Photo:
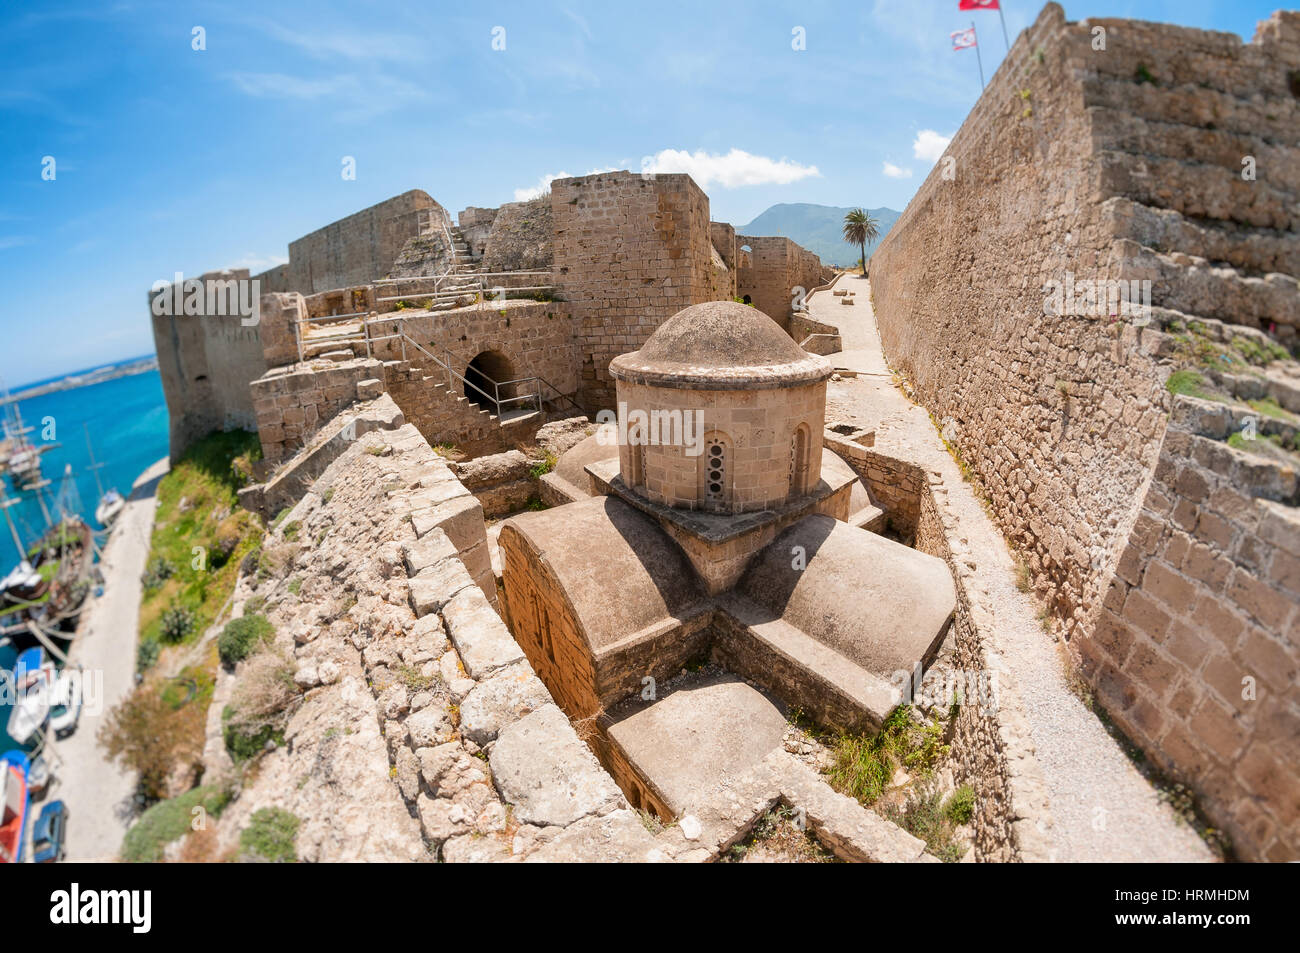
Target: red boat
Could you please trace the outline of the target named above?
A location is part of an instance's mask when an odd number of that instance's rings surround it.
[[[26,818],[29,809],[28,770],[29,762],[27,757],[22,751],[12,750],[0,755],[0,834],[0,863],[21,863],[24,846]]]

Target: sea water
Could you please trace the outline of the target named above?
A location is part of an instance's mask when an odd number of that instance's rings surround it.
[[[86,442],[87,424],[95,460],[103,465],[98,472],[104,489],[115,488],[126,497],[133,483],[145,469],[168,454],[168,418],[158,370],[153,370],[22,400],[18,404],[25,425],[33,429],[28,438],[37,445],[53,443],[58,445],[42,455],[42,474],[52,482],[45,490],[46,507],[51,507],[62,483],[65,466],[70,463],[81,504],[80,514],[93,529],[100,529],[93,516],[99,497]],[[45,529],[44,515],[34,492],[17,493],[5,475],[5,492],[11,497],[18,495],[22,501],[9,509],[25,546],[30,546]],[[6,527],[0,531],[0,574],[10,571],[20,556]],[[10,704],[0,699],[0,752],[15,747],[6,730]],[[0,645],[0,671],[11,672],[17,655],[13,645]]]

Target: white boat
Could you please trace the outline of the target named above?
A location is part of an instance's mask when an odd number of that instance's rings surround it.
[[[7,725],[7,733],[18,745],[24,745],[42,728],[48,719],[53,687],[57,677],[55,663],[45,661],[44,652],[39,647],[22,652],[13,672],[13,688],[15,696]]]
[[[102,497],[95,511],[95,519],[104,528],[110,527],[125,507],[125,499],[114,489],[110,489]]]

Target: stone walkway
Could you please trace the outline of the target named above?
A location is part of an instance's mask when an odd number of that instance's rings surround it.
[[[107,758],[96,737],[107,714],[134,686],[137,635],[141,594],[141,582],[155,516],[157,483],[169,468],[165,458],[147,469],[137,480],[111,534],[100,564],[105,580],[104,594],[90,604],[70,653],[70,664],[84,667],[86,699],[75,733],[51,744],[56,758],[54,782],[43,803],[62,798],[69,810],[67,860],[72,861],[114,861],[132,817],[135,776]]]
[[[1213,854],[1190,826],[1182,822],[1135,767],[1097,718],[1067,687],[1064,649],[1040,626],[1036,599],[1017,590],[1015,564],[1008,547],[945,447],[925,409],[911,402],[894,383],[884,357],[870,301],[869,281],[844,275],[834,287],[854,292],[854,306],[845,306],[829,291],[815,293],[808,301],[812,318],[839,326],[844,350],[828,358],[838,367],[859,372],[829,385],[826,421],[847,421],[876,429],[876,450],[941,472],[971,551],[979,561],[978,571],[996,612],[995,648],[1007,664],[1029,721],[1038,759],[1049,793],[1056,861],[1108,862],[1119,861],[1161,862],[1214,860]]]

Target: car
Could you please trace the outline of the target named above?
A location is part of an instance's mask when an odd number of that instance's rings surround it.
[[[44,806],[36,821],[32,835],[33,861],[37,863],[51,863],[62,860],[66,853],[66,827],[69,813],[63,800],[56,800]]]
[[[81,670],[75,672],[65,671],[60,674],[53,690],[49,715],[49,724],[56,737],[61,738],[69,734],[75,729],[81,712],[83,696]]]

